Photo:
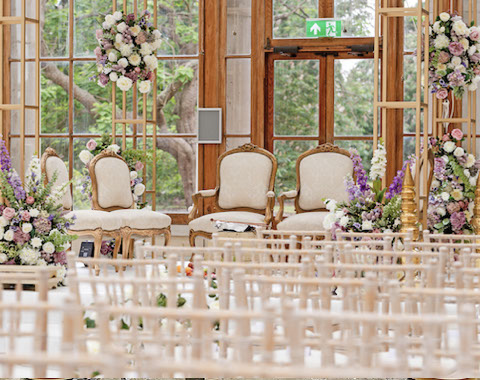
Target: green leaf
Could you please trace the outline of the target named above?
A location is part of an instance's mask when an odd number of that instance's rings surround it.
[[[157,298],[157,306],[160,307],[166,307],[167,303],[167,298],[165,294],[161,293]]]
[[[120,329],[123,330],[129,330],[130,328],[130,327],[123,319],[122,317],[121,321],[121,325]]]
[[[177,307],[181,307],[185,305],[186,301],[185,297],[184,299],[181,295],[179,295],[177,301]]]
[[[94,328],[96,327],[96,323],[95,320],[88,317],[87,316],[84,320],[85,325],[87,329],[90,328]]]

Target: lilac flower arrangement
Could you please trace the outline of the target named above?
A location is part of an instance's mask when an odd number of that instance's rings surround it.
[[[473,234],[474,230],[471,222],[473,215],[475,189],[480,163],[472,154],[466,153],[462,147],[458,146],[464,139],[463,131],[455,128],[453,131],[444,135],[441,139],[431,138],[429,142],[434,153],[434,178],[430,192],[427,223],[430,232],[449,234]]]
[[[326,205],[330,213],[324,218],[324,228],[332,231],[333,238],[337,230],[356,232],[380,232],[388,230],[395,232],[400,229],[401,200],[400,196],[406,165],[397,174],[391,185],[387,188],[382,188],[382,179],[385,173],[386,163],[386,151],[381,140],[372,159],[372,165],[369,178],[364,168],[361,158],[356,150],[352,149],[350,153],[353,163],[356,183],[350,175],[345,178],[345,184],[348,195],[348,201],[338,203],[334,200],[326,200]]]
[[[0,264],[7,265],[53,265],[57,267],[57,277],[63,280],[66,273],[66,251],[76,237],[67,234],[67,230],[75,221],[64,216],[61,200],[70,183],[68,183],[58,188],[51,188],[56,178],[56,173],[53,180],[46,184],[44,176],[40,173],[40,162],[37,157],[32,158],[28,168],[24,186],[12,165],[10,157],[3,140],[0,140],[0,192],[5,203],[0,206]]]
[[[128,149],[122,150],[117,144],[111,144],[111,136],[105,133],[98,142],[93,139],[89,140],[86,144],[86,149],[82,150],[79,155],[80,160],[85,164],[83,171],[83,177],[80,190],[83,194],[87,194],[91,200],[91,181],[88,169],[90,162],[93,158],[104,150],[113,151],[124,158],[130,170],[131,186],[133,197],[139,209],[146,207],[147,202],[141,202],[141,197],[145,191],[145,186],[142,178],[139,174],[144,170],[144,162],[150,159],[150,156],[143,151],[135,149]]]
[[[106,15],[101,29],[96,30],[96,35],[99,45],[95,50],[98,75],[93,77],[101,87],[105,87],[110,81],[115,83],[120,90],[127,91],[138,81],[138,88],[141,93],[147,93],[151,91],[154,72],[158,65],[155,51],[161,46],[161,34],[150,21],[151,14],[145,9],[136,20],[134,13],[127,15],[120,11]]]
[[[480,81],[480,28],[471,24],[469,28],[460,16],[445,12],[440,14],[430,28],[430,42],[429,83],[432,87],[432,91],[438,99],[442,100],[447,98],[450,91],[458,98],[461,98],[466,90],[475,91]]]

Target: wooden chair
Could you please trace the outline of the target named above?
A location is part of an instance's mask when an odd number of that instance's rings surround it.
[[[114,152],[105,150],[93,158],[89,165],[89,171],[92,182],[92,203],[95,210],[105,211],[110,212],[113,217],[121,222],[121,231],[123,242],[122,256],[125,258],[133,256],[133,235],[147,236],[152,238],[157,235],[164,235],[165,239],[165,246],[169,242],[171,234],[170,229],[171,219],[168,215],[148,210],[138,210],[134,208],[135,204],[130,184],[130,174],[128,166],[125,160]]]
[[[328,213],[324,202],[324,198],[333,199],[339,202],[348,200],[348,195],[345,188],[344,179],[347,174],[353,176],[353,164],[349,152],[334,145],[327,143],[307,151],[298,157],[296,165],[297,177],[297,186],[296,190],[285,192],[278,197],[280,207],[275,219],[276,229],[280,231],[313,231],[317,232],[324,231],[323,220]],[[283,220],[285,199],[294,199],[296,213]]]
[[[189,237],[191,246],[195,246],[195,237],[200,236],[211,240],[212,233],[219,232],[212,221],[222,221],[252,225],[265,228],[269,226],[273,218],[273,209],[275,198],[273,190],[277,165],[276,159],[270,152],[249,143],[242,146],[223,153],[217,161],[217,185],[215,189],[200,191],[192,196],[194,204],[189,216]],[[206,198],[214,198],[214,212],[204,215],[200,201]]]

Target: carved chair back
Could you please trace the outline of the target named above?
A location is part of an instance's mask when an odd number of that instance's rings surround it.
[[[92,183],[92,199],[93,209],[107,211],[111,211],[123,209],[129,209],[134,208],[134,201],[130,183],[130,172],[127,163],[121,156],[111,151],[105,150],[92,159],[89,165],[89,171]]]
[[[55,173],[57,174],[56,182],[53,184],[53,188],[62,186],[69,181],[69,173],[64,161],[60,158],[54,149],[50,147],[46,149],[41,158],[41,171],[45,176],[45,185],[52,180]],[[62,199],[62,205],[65,210],[71,210],[73,205],[73,199],[72,194],[70,188],[64,195]]]

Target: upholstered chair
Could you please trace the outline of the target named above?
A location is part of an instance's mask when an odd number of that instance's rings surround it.
[[[274,194],[273,190],[277,165],[275,157],[269,152],[250,143],[224,153],[219,158],[217,162],[217,185],[215,189],[199,191],[192,196],[194,204],[189,216],[189,237],[191,246],[195,246],[195,239],[199,236],[209,239],[212,237],[212,233],[219,232],[215,226],[215,221],[234,222],[268,227],[273,220]],[[200,204],[200,200],[206,198],[214,198],[214,213],[203,215]]]
[[[70,228],[68,232],[73,235],[84,236],[92,236],[94,239],[94,257],[98,258],[100,256],[101,244],[104,237],[113,237],[117,240],[113,254],[114,258],[116,257],[120,246],[120,238],[121,220],[107,212],[94,210],[78,210],[72,211],[73,201],[71,190],[69,188],[64,195],[62,201],[62,206],[67,213],[66,217],[75,217],[75,222]],[[57,176],[53,188],[61,187],[70,180],[67,168],[64,162],[52,148],[47,148],[41,159],[41,170],[45,177],[45,183],[52,182],[55,172]]]
[[[326,209],[324,199],[333,199],[340,202],[348,200],[348,195],[344,183],[344,179],[347,174],[353,175],[353,164],[349,152],[334,145],[327,143],[307,151],[298,157],[296,164],[297,182],[296,190],[281,193],[278,199],[280,208],[275,220],[277,230],[290,231],[324,231],[323,220],[328,213]],[[283,216],[286,199],[294,199],[296,213],[283,220]]]
[[[123,248],[122,255],[125,258],[133,256],[133,243],[132,236],[136,235],[152,237],[159,235],[164,235],[166,246],[169,242],[171,235],[170,229],[171,219],[168,215],[149,210],[136,210],[130,183],[130,172],[126,161],[120,156],[113,152],[108,151],[104,151],[93,158],[89,165],[89,171],[92,182],[92,203],[95,210],[110,212],[114,217],[121,221],[122,227]]]

